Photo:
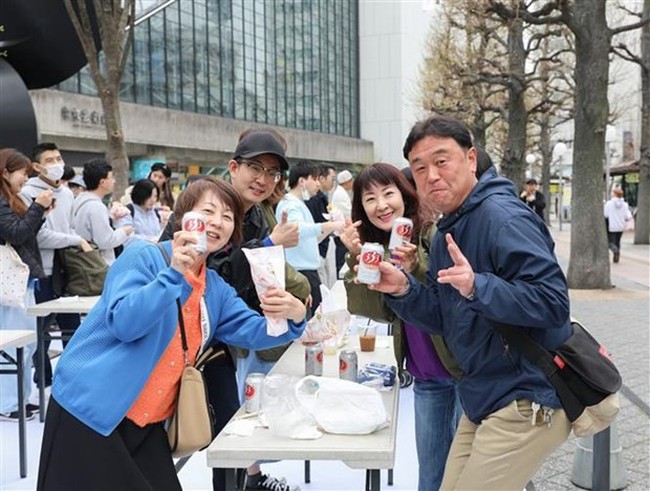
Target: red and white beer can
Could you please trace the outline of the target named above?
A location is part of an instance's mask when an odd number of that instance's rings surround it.
[[[198,239],[197,243],[192,245],[199,254],[203,254],[207,252],[206,217],[203,213],[190,211],[184,214],[182,220],[182,230],[188,232],[194,233]]]
[[[251,373],[246,377],[245,384],[245,409],[247,413],[255,413],[260,411],[261,403],[261,390],[265,375],[261,373]]]
[[[390,251],[392,251],[403,244],[410,243],[412,237],[413,227],[413,222],[411,219],[404,217],[395,218],[393,225],[388,247]]]
[[[379,268],[379,263],[383,260],[384,252],[384,247],[378,243],[366,243],[362,246],[357,273],[357,278],[358,282],[366,284],[375,284],[379,282],[381,276]]]

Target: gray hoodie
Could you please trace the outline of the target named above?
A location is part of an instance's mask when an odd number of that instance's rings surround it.
[[[80,245],[82,238],[74,232],[71,221],[74,200],[74,196],[70,189],[62,185],[56,188],[50,186],[37,176],[29,179],[22,188],[20,194],[23,200],[29,205],[43,190],[52,189],[56,202],[54,208],[46,215],[44,224],[37,235],[37,242],[41,254],[44,272],[47,276],[51,276],[55,250],[67,247]]]
[[[106,263],[110,266],[115,260],[114,248],[125,243],[128,237],[127,233],[121,228],[116,230],[111,227],[109,216],[109,211],[100,198],[93,192],[87,191],[80,194],[75,200],[73,214],[72,222],[75,232],[88,241],[97,245]]]

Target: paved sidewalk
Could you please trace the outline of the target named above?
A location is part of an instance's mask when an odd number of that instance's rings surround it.
[[[570,290],[572,315],[583,323],[595,337],[605,345],[611,353],[623,377],[623,382],[640,400],[647,410],[650,399],[650,247],[646,245],[633,245],[633,232],[628,232],[623,236],[620,263],[611,265],[612,283],[617,287],[609,290]],[[650,416],[627,397],[621,397],[621,409],[614,431],[618,432],[626,475],[627,490],[650,490]],[[577,440],[572,437],[546,461],[533,480],[536,489],[554,491],[579,489],[570,482]],[[556,242],[556,253],[565,272],[568,265],[570,246],[570,225],[564,224],[562,233],[555,223],[550,230]]]

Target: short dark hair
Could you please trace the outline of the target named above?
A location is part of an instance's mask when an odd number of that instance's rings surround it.
[[[230,208],[234,216],[234,228],[230,242],[236,244],[242,243],[242,226],[244,215],[244,206],[238,193],[231,184],[220,178],[213,176],[207,176],[191,183],[187,187],[179,196],[176,202],[174,210],[174,230],[180,230],[183,215],[193,209],[201,198],[206,192],[214,192],[223,203]]]
[[[358,230],[362,242],[377,242],[387,246],[391,233],[379,229],[373,225],[367,215],[363,206],[363,192],[373,184],[382,186],[395,185],[401,193],[404,204],[404,216],[413,220],[413,238],[417,241],[421,226],[421,220],[419,212],[419,199],[415,189],[404,175],[395,166],[385,163],[375,163],[364,168],[354,180],[351,216],[353,221],[361,220],[362,223]]]
[[[73,167],[66,164],[65,166],[64,164],[64,172],[61,179],[67,181],[68,181],[75,177],[76,173]]]
[[[300,161],[293,166],[289,171],[289,176],[288,183],[290,190],[296,187],[300,178],[307,178],[311,176],[315,178],[319,177],[319,169],[316,163],[305,161]]]
[[[322,177],[326,177],[329,175],[329,171],[332,170],[336,172],[336,167],[330,164],[321,164],[318,166],[319,170],[319,176]]]
[[[52,151],[59,150],[56,144],[51,142],[42,142],[34,147],[32,151],[32,161],[35,162],[40,163],[40,159],[42,154],[46,151]]]
[[[96,158],[85,163],[83,167],[83,179],[86,185],[86,188],[89,192],[98,188],[101,180],[107,178],[109,173],[113,170],[112,166],[103,158]]]
[[[131,193],[131,198],[133,203],[140,206],[144,204],[152,195],[154,188],[157,192],[157,187],[155,183],[148,179],[139,179],[133,186]]]
[[[532,178],[530,180],[529,178],[526,182],[527,185],[537,185],[537,183],[536,179]]]
[[[431,136],[436,137],[451,138],[455,140],[457,144],[463,148],[468,149],[472,148],[473,144],[470,130],[464,123],[450,116],[436,114],[424,120],[418,121],[412,128],[405,142],[403,149],[403,156],[407,161],[409,154],[416,143],[425,138]]]

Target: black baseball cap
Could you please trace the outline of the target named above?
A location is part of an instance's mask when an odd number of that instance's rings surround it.
[[[255,131],[248,134],[240,140],[235,150],[234,159],[241,158],[246,159],[255,157],[264,154],[272,154],[278,158],[281,166],[281,170],[286,171],[290,168],[285,157],[284,149],[280,143],[270,132],[264,131]]]

